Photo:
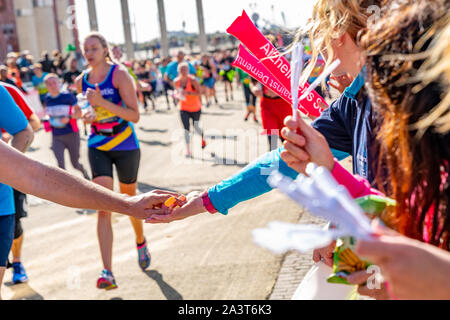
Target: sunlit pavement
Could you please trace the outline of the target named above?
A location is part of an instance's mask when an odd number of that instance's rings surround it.
[[[145,225],[145,235],[148,241],[152,260],[150,268],[143,273],[138,265],[134,235],[128,217],[117,214],[113,215],[114,244],[113,251],[113,271],[119,288],[109,291],[96,289],[96,280],[102,269],[96,231],[96,212],[67,208],[30,197],[29,217],[22,219],[25,239],[22,259],[30,280],[27,284],[11,285],[12,271],[6,271],[2,293],[4,299],[245,299],[269,299],[277,279],[283,258],[253,244],[251,233],[252,229],[266,226],[272,220],[296,222],[302,217],[302,210],[280,193],[273,192],[239,205],[231,210],[227,216],[205,213],[192,218],[167,225]],[[242,88],[237,88],[234,94],[235,100],[226,104],[222,84],[219,84],[219,104],[203,109],[202,123],[209,144],[202,153],[198,136],[194,138],[195,147],[193,160],[184,158],[184,145],[178,111],[173,108],[168,112],[165,99],[161,97],[157,100],[157,111],[142,112],[140,122],[135,126],[141,143],[142,153],[139,181],[139,191],[144,192],[155,188],[170,189],[185,193],[195,190],[203,190],[238,171],[248,163],[267,151],[267,139],[260,134],[261,127],[250,120],[244,123],[245,109]],[[41,130],[37,134],[29,156],[55,166],[56,162],[50,148],[51,135]],[[81,162],[88,168],[86,138],[82,130]],[[66,153],[66,167],[75,174],[80,174],[73,170]]]

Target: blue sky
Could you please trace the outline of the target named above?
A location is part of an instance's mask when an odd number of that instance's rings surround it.
[[[314,1],[304,0],[260,0],[256,1],[240,0],[203,0],[206,32],[211,33],[218,31],[224,31],[241,12],[244,8],[250,16],[254,11],[253,7],[256,2],[256,11],[265,19],[283,24],[281,11],[285,13],[287,28],[293,28],[303,25],[310,14]],[[137,38],[139,42],[147,41],[160,36],[157,12],[157,0],[128,0],[131,20],[135,23],[136,28],[132,27],[133,40]],[[120,0],[96,0],[96,5],[100,32],[104,34],[109,42],[119,43],[124,41],[123,30],[121,22],[121,15]],[[195,0],[165,0],[165,7],[168,31],[182,30],[182,21],[186,22],[186,32],[198,32],[198,27]],[[81,40],[89,31],[89,24],[86,0],[76,0],[77,19]]]

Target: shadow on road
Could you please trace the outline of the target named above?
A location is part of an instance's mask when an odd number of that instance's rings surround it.
[[[166,133],[169,131],[166,129],[147,129],[141,126],[141,127],[138,128],[144,132],[151,133]]]
[[[225,104],[219,105],[219,108],[223,110],[243,110],[245,109],[240,107],[236,107],[232,104],[226,103]]]
[[[161,273],[160,273],[156,270],[148,270],[144,272],[147,276],[156,281],[167,300],[183,300],[183,299],[182,295],[178,292],[176,290],[163,280],[163,277]]]
[[[203,112],[202,110],[202,115],[217,116],[232,116],[233,114],[234,113],[230,113],[214,112],[209,112],[207,111]]]
[[[234,159],[222,158],[218,157],[214,154],[211,154],[212,157],[214,157],[214,161],[213,166],[236,166],[242,168],[246,167],[249,164],[247,163],[241,163]]]
[[[152,111],[159,114],[171,114],[173,109],[169,110],[165,109],[166,110],[161,110],[155,109],[157,110]]]
[[[167,107],[164,109],[158,109],[154,110],[151,108],[150,107],[147,111],[140,109],[140,116],[145,117],[149,117],[156,113],[159,114],[171,114],[172,110],[175,110],[173,109],[167,109]]]
[[[139,144],[140,143],[150,146],[157,146],[168,147],[172,145],[172,143],[171,142],[167,143],[163,143],[159,141],[151,141],[139,140]]]
[[[96,210],[84,209],[78,209],[80,210],[76,210],[76,213],[80,215],[83,215],[90,216],[97,213],[97,211]]]
[[[10,287],[14,294],[10,299],[11,300],[44,300],[44,297],[34,290],[34,289],[30,287],[28,283],[14,284],[11,282],[7,282],[6,281],[5,286]]]
[[[173,190],[166,187],[160,187],[151,185],[144,183],[138,182],[138,188],[140,192],[145,193],[155,190],[164,190],[172,192],[178,192],[175,190]]]
[[[232,140],[237,141],[238,137],[237,135],[228,136],[226,135],[207,135],[206,134],[205,139],[218,140],[220,139],[225,140]]]
[[[30,148],[29,146],[28,152],[35,152],[41,149],[39,147],[35,148],[31,146]]]

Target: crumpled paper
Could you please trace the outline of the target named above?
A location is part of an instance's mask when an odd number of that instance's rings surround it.
[[[278,254],[293,250],[305,253],[318,248],[323,248],[339,237],[350,236],[356,239],[368,239],[374,234],[370,220],[350,195],[345,187],[338,184],[331,174],[326,168],[310,163],[307,167],[306,172],[310,177],[300,174],[295,181],[274,170],[268,178],[268,183],[274,188],[278,189],[313,215],[327,220],[334,224],[336,228],[325,230],[316,225],[286,223],[282,222],[270,222],[267,228],[256,229],[252,231],[254,242]]]

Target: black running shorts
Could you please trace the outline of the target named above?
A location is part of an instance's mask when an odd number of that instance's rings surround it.
[[[27,206],[28,206],[26,194],[23,193],[14,189],[14,193],[15,211],[16,209],[15,216],[15,220],[14,239],[18,239],[23,233],[23,230],[21,222],[21,218],[26,217],[27,217]]]
[[[127,184],[132,184],[137,182],[138,171],[140,162],[140,149],[121,151],[102,151],[94,148],[90,148],[88,153],[93,179],[104,176],[113,178],[113,165],[115,165],[120,183]]]

